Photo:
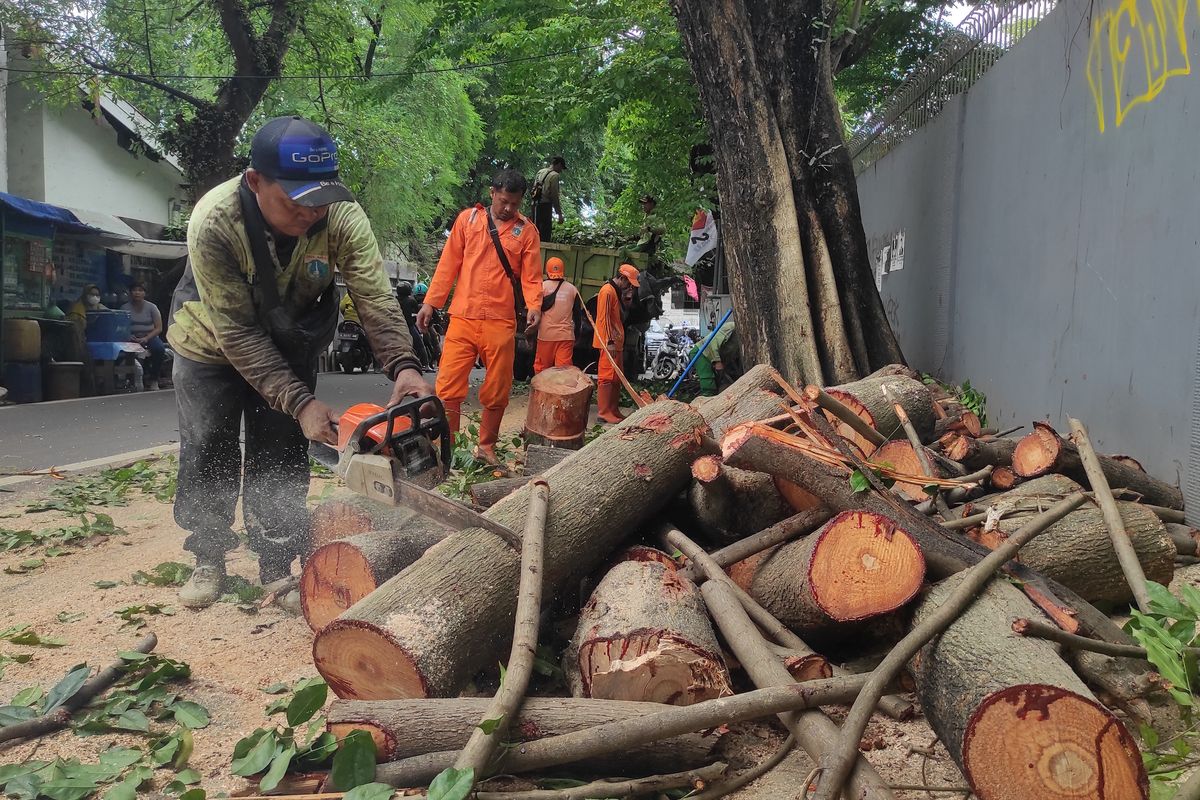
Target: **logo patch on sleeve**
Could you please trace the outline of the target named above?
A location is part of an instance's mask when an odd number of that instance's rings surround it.
[[[313,278],[320,280],[329,276],[330,268],[326,255],[313,255],[307,257],[305,264],[306,272]]]

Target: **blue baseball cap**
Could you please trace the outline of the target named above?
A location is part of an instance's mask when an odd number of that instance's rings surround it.
[[[251,168],[279,183],[294,202],[307,207],[318,207],[341,201],[354,201],[354,196],[340,180],[336,144],[329,132],[316,124],[297,115],[270,119],[254,136],[251,145]]]

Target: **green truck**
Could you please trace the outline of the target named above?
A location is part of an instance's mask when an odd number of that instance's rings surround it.
[[[556,256],[564,262],[564,278],[577,287],[584,302],[590,300],[597,295],[601,286],[615,274],[622,263],[631,263],[640,270],[646,269],[648,259],[644,253],[600,247],[566,244],[551,242],[541,242],[541,253],[543,268],[547,259]]]

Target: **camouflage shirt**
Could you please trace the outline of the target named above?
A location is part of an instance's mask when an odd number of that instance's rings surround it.
[[[216,187],[202,197],[193,210],[187,233],[189,265],[176,290],[168,341],[180,355],[198,362],[233,365],[273,408],[294,416],[314,396],[292,370],[260,321],[258,308],[262,301],[242,215],[238,192],[241,175]],[[331,205],[326,220],[296,241],[289,264],[281,267],[271,240],[280,305],[295,318],[302,317],[333,281],[335,268],[341,273],[375,353],[390,378],[403,368],[421,368],[413,353],[410,335],[382,264],[382,258],[366,214],[357,203],[341,202]]]

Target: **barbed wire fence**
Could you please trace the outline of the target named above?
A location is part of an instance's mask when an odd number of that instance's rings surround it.
[[[951,98],[968,90],[1010,49],[1058,5],[1058,0],[1025,0],[1024,2],[984,3],[976,6],[946,37],[932,54],[908,76],[890,100],[878,108],[846,144],[857,173],[876,161],[935,117]]]

